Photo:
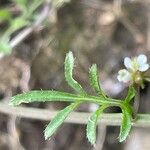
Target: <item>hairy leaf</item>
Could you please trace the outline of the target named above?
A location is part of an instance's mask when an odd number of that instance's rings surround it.
[[[90,83],[92,87],[98,95],[103,95],[105,98],[105,95],[101,88],[99,83],[99,79],[97,73],[97,65],[95,64],[93,65],[92,66],[89,70],[89,73]]]
[[[122,109],[122,114],[123,112],[122,117],[122,121],[120,129],[119,140],[120,142],[124,141],[127,137],[131,129],[131,124],[132,126],[131,119],[131,115],[129,111],[128,112],[127,108],[123,108],[125,109]]]
[[[87,124],[87,128],[86,133],[87,131],[87,137],[89,141],[92,145],[94,145],[96,141],[96,130],[97,122],[99,117],[103,111],[107,106],[101,106],[100,109],[99,108],[96,112],[95,111],[89,119]]]
[[[72,52],[70,52],[66,55],[65,64],[65,78],[68,84],[78,93],[83,95],[87,94],[85,92],[79,83],[73,79],[72,75],[74,63],[74,58]]]
[[[106,100],[101,96],[102,97],[89,96],[85,96],[72,94],[64,92],[53,91],[49,91],[43,90],[45,91],[32,91],[25,93],[19,94],[15,96],[13,96],[11,100],[10,105],[14,105],[15,106],[20,104],[23,103],[39,102],[58,101],[74,102],[79,101],[88,102],[92,102],[97,103],[95,102],[102,104],[107,104],[112,103],[110,104],[116,103],[120,103],[120,101],[110,101]]]
[[[51,121],[47,126],[44,133],[45,137],[45,139],[47,139],[51,137],[52,135],[64,121],[68,115],[72,112],[74,108],[76,108],[79,103],[75,102],[77,103],[73,103],[64,109],[60,111],[59,112]]]

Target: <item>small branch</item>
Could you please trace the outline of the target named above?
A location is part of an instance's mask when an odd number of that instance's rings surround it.
[[[1,102],[0,103],[0,112],[4,114],[17,116],[20,117],[24,118],[41,120],[48,121],[52,119],[58,112],[59,111],[52,111],[44,109],[36,108],[18,107],[14,107],[7,105],[9,104],[5,104]],[[119,113],[115,114],[109,113],[105,114],[103,114],[99,122],[100,123],[111,126],[119,126],[121,122],[121,114]],[[86,124],[88,119],[91,114],[92,113],[90,113],[72,112],[70,116],[64,121],[67,123],[82,124]],[[139,114],[136,122],[132,124],[134,125],[132,126],[145,127],[150,127],[150,114]]]
[[[49,5],[51,4],[47,3],[46,3],[41,13],[38,18],[39,18],[32,26],[28,27],[23,30],[10,41],[10,46],[13,48],[20,44],[23,40],[29,36],[41,23],[45,20],[50,12],[50,7]]]

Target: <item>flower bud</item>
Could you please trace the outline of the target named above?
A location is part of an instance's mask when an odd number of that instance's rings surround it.
[[[137,73],[134,78],[134,82],[139,85],[142,85],[143,83],[143,79],[140,73]]]

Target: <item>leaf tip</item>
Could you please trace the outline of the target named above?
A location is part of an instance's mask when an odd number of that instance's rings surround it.
[[[126,141],[127,137],[128,136],[124,137],[119,136],[118,139],[121,144],[122,142]]]
[[[66,70],[68,67],[71,68],[71,71],[73,69],[74,61],[74,57],[72,51],[70,51],[66,54],[65,63]]]
[[[90,72],[97,69],[97,65],[95,64],[91,64],[93,65],[89,68],[89,72]]]
[[[90,144],[91,144],[94,148],[96,144],[96,140],[97,139],[93,138],[87,134],[87,136],[86,136]]]
[[[72,51],[69,51],[66,55],[66,59],[74,60],[73,54]]]
[[[45,131],[44,134],[45,140],[48,140],[49,137]]]
[[[45,140],[48,140],[50,137],[50,135],[49,135],[47,127],[46,127],[44,131],[44,136]]]

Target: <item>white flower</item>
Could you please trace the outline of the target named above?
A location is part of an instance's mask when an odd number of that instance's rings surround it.
[[[128,57],[127,56],[124,60],[124,64],[127,69],[129,69],[134,72],[138,71],[143,72],[144,72],[149,69],[149,64],[147,62],[147,57],[144,55],[142,54],[137,57],[135,57],[131,59]]]
[[[123,69],[119,71],[118,74],[117,78],[120,82],[129,83],[127,82],[131,81],[131,76],[130,72],[125,69]]]

